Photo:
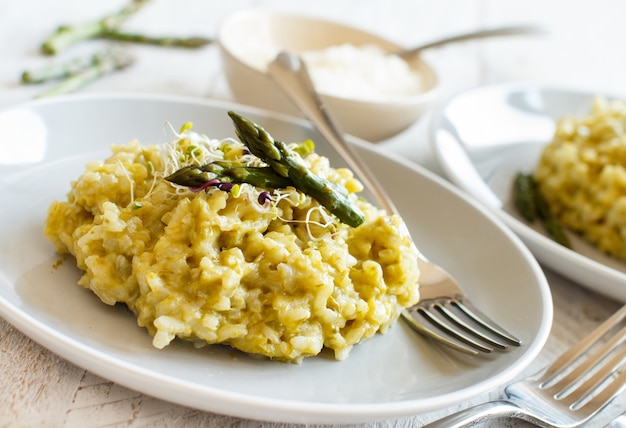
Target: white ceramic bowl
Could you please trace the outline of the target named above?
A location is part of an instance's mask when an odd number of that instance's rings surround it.
[[[234,13],[223,22],[219,30],[217,39],[228,83],[234,96],[239,102],[292,115],[301,115],[297,108],[265,73],[263,66],[251,53],[257,50],[266,52],[285,50],[295,53],[323,50],[331,46],[349,44],[357,46],[375,44],[386,52],[397,52],[401,47],[376,35],[341,24],[312,17],[252,9],[246,9]],[[410,67],[421,75],[424,93],[392,100],[368,101],[345,98],[322,93],[322,98],[336,117],[345,132],[369,141],[375,142],[394,136],[414,123],[425,110],[431,106],[437,95],[438,79],[433,69],[417,56],[407,61]]]

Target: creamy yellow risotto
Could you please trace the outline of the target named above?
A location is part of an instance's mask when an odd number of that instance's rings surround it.
[[[601,250],[618,258],[626,261],[626,101],[612,101],[599,98],[594,101],[592,110],[587,117],[564,117],[558,123],[553,140],[544,150],[534,176],[542,195],[548,204],[553,215],[560,220],[562,224],[578,232]]]
[[[325,348],[332,350],[337,359],[345,359],[354,345],[378,332],[384,332],[398,317],[402,308],[418,302],[418,273],[415,248],[400,217],[387,215],[357,195],[363,188],[348,169],[332,169],[328,160],[312,151],[310,142],[288,145],[314,174],[331,182],[346,193],[351,204],[364,214],[364,223],[355,228],[341,222],[314,199],[293,187],[265,188],[226,179],[208,182],[194,189],[164,179],[185,166],[218,162],[258,167],[267,166],[237,139],[211,139],[184,126],[170,144],[143,146],[136,142],[112,147],[113,155],[104,161],[92,161],[72,184],[66,200],[51,204],[44,231],[59,252],[73,255],[84,274],[78,284],[90,289],[106,304],[124,303],[136,314],[138,323],[152,335],[154,347],[163,348],[176,338],[193,341],[196,345],[225,344],[242,351],[284,361],[300,362],[304,357],[317,355]]]

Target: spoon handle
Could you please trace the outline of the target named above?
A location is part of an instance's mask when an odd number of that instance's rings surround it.
[[[413,48],[396,52],[397,55],[405,59],[424,50],[437,47],[448,44],[470,40],[503,36],[530,35],[535,35],[546,34],[547,30],[543,27],[530,25],[524,25],[520,26],[510,26],[470,32],[464,33],[425,43]]]
[[[305,64],[297,55],[287,52],[281,52],[276,59],[268,64],[268,73],[275,82],[298,107],[335,149],[357,176],[385,210],[390,214],[397,213],[397,209],[382,188],[373,175],[359,159],[345,140],[339,125],[329,111],[315,89]]]

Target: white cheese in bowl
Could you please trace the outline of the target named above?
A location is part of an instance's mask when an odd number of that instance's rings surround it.
[[[314,84],[318,92],[332,96],[365,101],[393,101],[418,95],[425,91],[420,74],[411,68],[408,63],[398,56],[384,52],[380,47],[373,45],[356,46],[351,44],[343,44],[329,47],[323,50],[302,52],[300,55],[306,64]],[[248,62],[256,68],[263,70],[267,69],[267,64],[277,56],[280,50],[276,47],[251,47],[251,52],[245,56]]]
[[[355,46],[350,44],[336,45],[323,50],[302,53],[302,58],[306,63],[315,86],[319,92],[340,97],[373,101],[383,101],[400,99],[417,95],[423,91],[420,75],[409,67],[408,63],[398,56],[388,54],[378,47],[373,45]]]

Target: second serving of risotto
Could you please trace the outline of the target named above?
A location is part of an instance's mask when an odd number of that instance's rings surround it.
[[[313,152],[311,141],[277,146],[295,168],[324,184],[321,190],[344,199],[338,206],[311,196],[299,186],[300,175],[275,164],[271,148],[268,159],[260,159],[256,149],[233,138],[215,139],[193,132],[187,124],[169,144],[143,146],[135,141],[114,148],[108,160],[91,162],[72,184],[66,200],[52,203],[44,230],[59,252],[72,254],[83,274],[79,284],[90,289],[106,304],[124,303],[135,313],[139,325],[152,334],[154,347],[163,348],[176,338],[193,341],[196,345],[225,344],[241,351],[283,361],[298,362],[329,348],[337,359],[345,359],[354,345],[392,326],[403,308],[416,303],[419,297],[416,249],[401,218],[387,215],[357,195],[363,187],[348,169],[330,167],[329,160]],[[356,224],[339,220],[345,207],[360,216]],[[257,128],[266,139],[275,142],[262,128]],[[195,180],[186,184],[190,173]]]
[[[580,234],[604,252],[626,262],[626,102],[599,97],[594,100],[591,112],[581,117],[571,116],[561,118],[558,122],[553,139],[544,149],[534,175],[539,190],[554,216],[565,226]]]

